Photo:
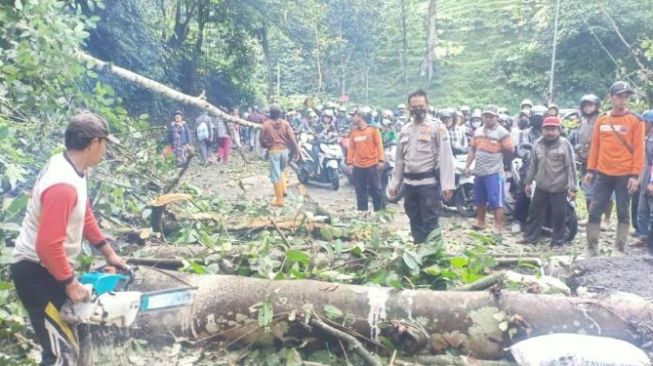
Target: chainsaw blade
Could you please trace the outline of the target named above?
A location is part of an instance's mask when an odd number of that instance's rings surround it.
[[[193,303],[197,287],[188,287],[184,288],[181,288],[165,290],[143,293],[142,295],[140,311],[142,312],[147,312],[173,308],[187,306]]]

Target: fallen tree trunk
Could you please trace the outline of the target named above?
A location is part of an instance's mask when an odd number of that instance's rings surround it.
[[[182,103],[200,108],[206,110],[211,114],[224,120],[233,123],[257,129],[261,128],[260,124],[250,122],[230,115],[221,110],[208,102],[203,98],[191,96],[180,92],[160,83],[118,66],[105,62],[90,55],[78,49],[75,54],[80,61],[84,62],[90,67],[100,71],[106,71],[127,81],[131,82],[156,93],[158,93]]]
[[[287,281],[272,281],[234,276],[207,275],[201,276],[142,269],[143,280],[136,286],[143,290],[149,290],[179,287],[184,282],[198,287],[195,304],[191,308],[142,316],[139,323],[147,334],[174,334],[198,340],[218,338],[235,342],[272,344],[276,342],[289,343],[298,337],[306,342],[317,331],[309,325],[312,312],[324,320],[336,307],[342,314],[338,321],[342,329],[376,347],[382,335],[392,341],[396,347],[409,354],[440,354],[450,348],[481,359],[499,359],[503,357],[505,347],[524,338],[558,332],[591,334],[619,338],[639,346],[652,340],[653,304],[634,296],[616,296],[600,299],[576,298],[503,292],[441,292],[422,290],[398,290],[387,288],[346,285],[307,280]],[[272,304],[275,323],[266,325],[259,320],[271,317],[269,305],[266,314],[261,314],[262,303]]]

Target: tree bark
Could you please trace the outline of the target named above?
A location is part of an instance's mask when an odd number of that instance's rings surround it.
[[[100,71],[106,71],[128,81],[154,92],[161,94],[184,104],[191,105],[205,110],[211,114],[226,121],[249,127],[260,129],[261,125],[237,118],[228,114],[201,98],[195,97],[185,94],[131,71],[100,60],[78,49],[76,55],[79,60],[86,63],[90,67]]]
[[[426,52],[421,67],[421,76],[426,78],[430,81],[434,73],[435,53],[436,44],[437,40],[436,25],[437,20],[436,17],[437,0],[430,0],[428,10]]]
[[[557,332],[582,333],[618,338],[641,346],[653,338],[649,330],[653,320],[653,304],[638,297],[615,296],[601,299],[576,298],[508,292],[442,292],[422,290],[406,290],[338,284],[308,280],[274,281],[234,276],[208,275],[199,276],[181,273],[149,270],[145,268],[140,271],[143,281],[136,280],[135,290],[155,290],[191,285],[199,287],[192,308],[165,311],[150,315],[144,314],[139,321],[141,329],[147,334],[174,334],[200,340],[218,338],[235,342],[270,344],[277,342],[292,342],[294,336],[305,340],[319,332],[309,326],[311,313],[326,319],[330,306],[338,309],[345,315],[335,325],[367,344],[379,347],[380,336],[387,337],[395,346],[409,354],[440,354],[449,349],[457,349],[460,353],[483,359],[499,359],[505,356],[504,348],[524,338]],[[265,325],[258,322],[259,310],[265,301],[273,305],[274,323]]]
[[[266,66],[267,94],[266,96],[268,101],[272,101],[273,99],[275,87],[274,79],[274,60],[273,60],[269,44],[268,33],[268,27],[267,22],[264,22],[262,26],[257,30],[257,35],[259,39],[264,56]]]
[[[402,46],[401,61],[403,76],[403,82],[405,86],[408,82],[407,61],[407,54],[408,50],[407,37],[407,14],[405,0],[400,0],[401,30],[402,28]]]
[[[323,88],[323,78],[321,60],[320,38],[319,25],[316,24],[314,27],[315,45],[315,55],[316,61],[317,77],[316,94],[319,98]]]

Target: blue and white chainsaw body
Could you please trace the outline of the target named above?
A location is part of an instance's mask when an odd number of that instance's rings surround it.
[[[140,313],[149,312],[192,305],[197,287],[186,287],[150,292],[128,291],[126,289],[133,279],[133,272],[129,271],[129,275],[98,272],[86,273],[80,277],[80,283],[92,290],[93,296],[91,301],[74,304],[66,302],[61,310],[61,315],[68,323],[77,324],[82,323],[106,326],[129,327],[134,323]]]

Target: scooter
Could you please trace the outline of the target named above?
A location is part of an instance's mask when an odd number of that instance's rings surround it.
[[[474,175],[466,176],[465,171],[467,159],[467,154],[455,155],[454,167],[455,165],[455,190],[451,199],[447,201],[443,199],[443,204],[445,208],[457,211],[460,216],[467,217],[474,217],[476,214],[476,209],[473,201],[474,179]],[[471,167],[473,170],[473,165]]]
[[[390,196],[390,188],[389,184],[392,179],[393,169],[394,171],[397,146],[396,143],[392,143],[385,147],[384,153],[385,159],[384,167],[381,175],[382,182],[382,186],[386,202],[392,203],[396,203],[402,199],[404,194],[404,186],[402,182],[397,190],[396,196]]]
[[[329,141],[319,144],[318,162],[314,161],[312,152],[314,137],[312,133],[304,132],[300,134],[298,143],[300,152],[300,161],[296,164],[291,162],[291,166],[297,175],[300,182],[306,185],[309,181],[313,181],[324,184],[329,184],[333,190],[338,190],[340,185],[339,176],[339,170],[341,163],[344,159],[343,152],[337,140]]]

